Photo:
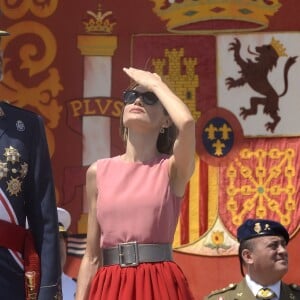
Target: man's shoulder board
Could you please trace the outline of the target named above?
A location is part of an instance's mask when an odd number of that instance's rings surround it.
[[[208,296],[208,298],[209,298],[215,295],[226,293],[228,291],[234,290],[237,286],[237,284],[235,283],[230,283],[228,286],[221,289],[212,291]]]
[[[300,285],[294,284],[295,283],[287,285],[293,290],[299,292],[300,292]]]

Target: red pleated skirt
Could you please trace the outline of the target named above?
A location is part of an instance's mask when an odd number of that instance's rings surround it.
[[[122,268],[118,265],[116,265],[101,267],[96,274],[92,282],[89,298],[89,300],[173,300],[190,300],[194,299],[189,289],[187,280],[178,265],[174,262],[160,262],[158,263],[143,263],[135,267],[130,267]]]

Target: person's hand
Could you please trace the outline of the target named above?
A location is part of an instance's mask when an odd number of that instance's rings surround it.
[[[147,71],[142,70],[131,67],[127,68],[124,67],[123,70],[131,79],[135,81],[137,85],[139,85],[143,87],[147,90],[152,92],[154,88],[162,82],[161,78],[158,74]]]

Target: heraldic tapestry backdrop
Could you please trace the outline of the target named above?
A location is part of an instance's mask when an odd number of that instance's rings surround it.
[[[245,0],[241,1],[207,0],[130,0],[121,2],[106,0],[65,1],[52,0],[38,1],[24,0],[13,3],[1,1],[1,28],[9,31],[11,35],[2,40],[4,55],[4,78],[0,85],[1,97],[20,107],[35,111],[44,117],[55,179],[57,204],[70,211],[72,217],[71,234],[68,245],[68,261],[65,272],[76,278],[81,257],[84,252],[88,205],[85,198],[85,172],[90,163],[97,159],[121,154],[123,148],[118,131],[122,102],[122,91],[131,84],[121,70],[126,65],[157,72],[189,107],[197,123],[196,168],[187,188],[174,242],[174,257],[186,275],[195,298],[200,299],[211,291],[241,279],[237,254],[236,228],[248,217],[269,218],[279,221],[287,228],[292,238],[289,246],[291,267],[285,281],[300,283],[300,274],[295,260],[300,246],[299,226],[300,126],[298,119],[300,108],[299,94],[300,54],[300,2],[296,0]]]

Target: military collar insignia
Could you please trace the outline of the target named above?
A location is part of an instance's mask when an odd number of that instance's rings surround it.
[[[15,125],[17,130],[17,131],[22,132],[24,132],[26,128],[24,122],[21,120],[17,120]],[[6,116],[4,109],[2,108],[1,101],[0,102],[0,120],[5,118]]]
[[[271,289],[267,288],[261,288],[258,292],[256,297],[259,299],[269,300],[273,299],[276,295]]]
[[[25,132],[25,125],[23,121],[21,120],[17,120],[16,123],[16,127],[17,131],[23,132],[24,130]]]

